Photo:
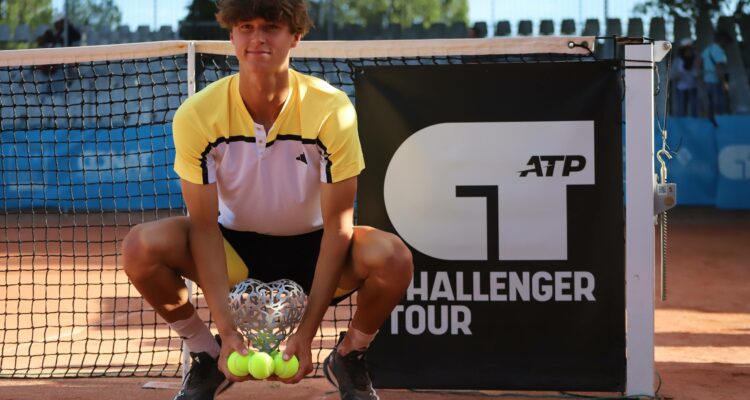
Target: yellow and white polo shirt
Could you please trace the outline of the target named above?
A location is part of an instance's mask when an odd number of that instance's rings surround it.
[[[181,178],[196,184],[217,184],[219,200],[219,222],[228,229],[283,236],[310,232],[322,228],[322,217],[320,205],[320,182],[334,183],[358,175],[365,167],[357,129],[356,112],[345,93],[333,87],[323,80],[289,70],[290,93],[277,119],[269,132],[253,121],[242,100],[239,90],[239,75],[233,75],[216,81],[185,101],[176,112],[173,123],[173,132],[176,154],[174,169]]]

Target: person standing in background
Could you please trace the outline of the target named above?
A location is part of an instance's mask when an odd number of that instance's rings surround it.
[[[698,61],[692,39],[686,38],[680,42],[680,46],[678,52],[678,57],[674,64],[672,73],[675,84],[675,101],[676,105],[675,116],[683,116],[696,117],[698,114],[698,84],[697,65]]]
[[[63,47],[65,46],[65,30],[66,24],[64,15],[55,15],[54,29],[49,29],[37,38],[37,44],[40,48]],[[67,27],[67,46],[79,46],[82,38],[80,31],[68,20]]]
[[[708,108],[707,110],[709,118],[719,114],[726,114],[729,110],[727,98],[729,93],[729,79],[726,68],[727,62],[727,57],[724,47],[731,44],[732,40],[730,36],[724,32],[716,32],[714,36],[714,41],[704,49],[701,54],[702,64],[702,77],[708,100]]]

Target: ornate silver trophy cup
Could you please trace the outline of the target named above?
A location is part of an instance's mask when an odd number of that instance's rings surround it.
[[[235,285],[229,294],[228,298],[234,321],[240,331],[258,350],[269,353],[278,348],[280,343],[293,333],[304,312],[307,298],[301,286],[288,278],[266,283],[253,279],[247,279]]]

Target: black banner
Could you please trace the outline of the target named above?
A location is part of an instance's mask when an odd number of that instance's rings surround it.
[[[615,62],[564,62],[552,63],[365,67],[355,81],[360,134],[368,167],[359,179],[358,222],[396,233],[408,244],[414,255],[415,275],[407,296],[381,328],[368,356],[375,387],[405,388],[620,391],[625,385],[624,233],[620,72]]]

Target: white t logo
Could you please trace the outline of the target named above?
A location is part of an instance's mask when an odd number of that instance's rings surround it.
[[[567,260],[567,216],[566,189],[568,185],[589,185],[595,183],[594,142],[594,121],[553,121],[540,122],[447,123],[430,126],[411,135],[396,151],[387,169],[384,185],[384,199],[388,216],[399,235],[417,250],[431,257],[448,260]]]

